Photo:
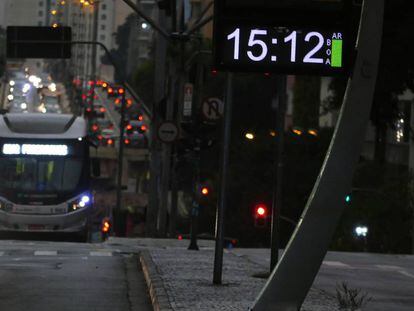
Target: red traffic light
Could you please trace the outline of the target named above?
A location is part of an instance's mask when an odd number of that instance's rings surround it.
[[[104,233],[109,233],[109,232],[111,228],[111,223],[109,219],[108,218],[104,218],[102,222],[101,232],[102,231]]]
[[[119,88],[118,90],[118,94],[122,94],[126,91],[122,88]]]
[[[201,191],[201,194],[205,196],[207,196],[209,193],[210,192],[208,187],[203,186],[200,191]]]
[[[268,212],[267,206],[263,204],[260,204],[255,207],[255,213],[256,217],[266,217]]]

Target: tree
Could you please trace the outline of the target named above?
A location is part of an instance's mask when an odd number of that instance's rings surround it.
[[[295,80],[294,90],[293,105],[293,119],[294,125],[306,129],[319,127],[320,93],[320,77],[301,76],[297,76]]]
[[[115,79],[117,81],[121,81],[125,76],[127,71],[128,53],[130,41],[130,33],[133,25],[137,20],[137,15],[133,13],[133,14],[128,15],[125,21],[122,25],[118,26],[117,31],[115,35],[115,41],[117,45],[117,49],[112,49],[110,52],[112,58],[116,64]],[[109,60],[106,54],[102,58],[102,64],[113,65]]]
[[[140,96],[144,102],[151,106],[152,106],[153,102],[153,93],[154,89],[153,85],[154,81],[154,63],[151,59],[147,61],[143,62],[141,66],[136,70],[132,77],[132,83],[135,89]]]

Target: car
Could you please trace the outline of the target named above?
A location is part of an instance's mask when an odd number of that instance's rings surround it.
[[[99,145],[102,146],[114,147],[116,138],[116,136],[113,129],[111,129],[105,128],[107,129],[103,129],[100,134],[97,135],[97,137],[99,141]]]
[[[106,108],[100,104],[94,104],[93,107],[93,116],[96,118],[104,118],[105,116]]]
[[[146,135],[139,133],[136,131],[130,134],[126,134],[124,139],[124,143],[126,147],[139,148],[147,148],[148,146],[148,140],[146,136]]]
[[[131,134],[135,132],[137,132],[141,134],[145,133],[147,131],[147,127],[142,121],[134,120],[130,120],[127,125],[126,124],[125,130],[127,134]]]

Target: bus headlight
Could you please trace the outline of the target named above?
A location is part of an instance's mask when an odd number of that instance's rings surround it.
[[[0,210],[3,211],[7,212],[11,212],[13,208],[13,205],[11,203],[3,201],[4,200],[0,200]]]
[[[91,201],[91,196],[88,194],[83,194],[74,201],[70,202],[68,208],[68,212],[72,212],[85,208],[85,207],[90,205],[92,200]]]

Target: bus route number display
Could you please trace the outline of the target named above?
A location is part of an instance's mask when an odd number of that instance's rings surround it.
[[[339,75],[345,73],[347,66],[345,57],[346,39],[345,33],[338,29],[308,29],[289,27],[269,27],[229,26],[219,31],[219,37],[215,39],[217,43],[215,54],[215,64],[218,68],[236,71],[248,71],[271,72],[290,74],[304,74]]]

